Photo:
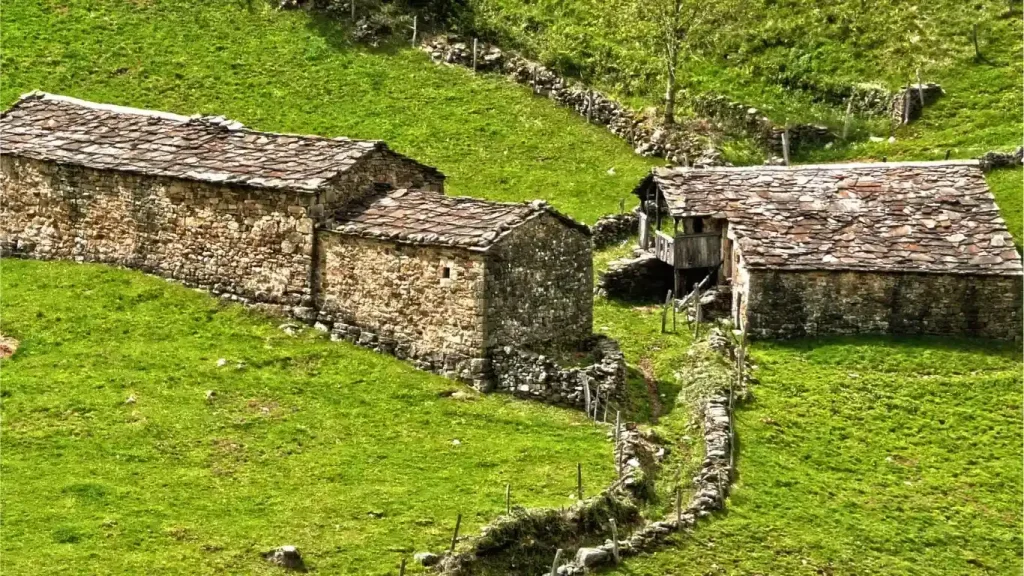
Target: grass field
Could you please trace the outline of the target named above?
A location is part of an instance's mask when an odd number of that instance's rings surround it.
[[[678,541],[672,549],[626,563],[616,574],[700,576],[733,574],[1014,575],[1022,571],[1021,504],[1022,480],[1021,373],[1020,346],[945,339],[853,338],[758,344],[752,348],[760,382],[753,390],[754,398],[737,412],[739,478],[724,512]]]
[[[405,48],[371,50],[348,45],[345,30],[331,21],[302,12],[280,12],[265,2],[210,1],[164,0],[149,2],[122,0],[10,0],[4,3],[0,28],[5,42],[0,62],[5,73],[0,95],[4,107],[23,93],[36,89],[104,102],[190,114],[224,115],[260,130],[383,139],[396,150],[440,169],[449,176],[448,193],[504,200],[544,199],[588,222],[614,210],[654,162],[636,157],[629,146],[602,128],[584,123],[567,110],[531,96],[529,90],[495,77],[474,77],[467,70],[431,65],[425,53]]]
[[[614,477],[610,447],[604,433],[576,413],[497,395],[464,400],[438,397],[440,391],[465,388],[385,356],[327,340],[314,331],[290,338],[272,321],[163,280],[103,266],[4,260],[2,274],[2,331],[22,342],[16,356],[2,364],[2,565],[4,574],[163,574],[272,573],[257,553],[278,545],[297,544],[320,574],[395,574],[399,560],[421,550],[444,550],[458,512],[464,515],[462,533],[469,534],[504,510],[504,486],[509,481],[519,505],[569,505],[575,489],[575,463],[583,463],[587,493],[596,493]],[[212,402],[205,399],[207,389],[217,392]]]

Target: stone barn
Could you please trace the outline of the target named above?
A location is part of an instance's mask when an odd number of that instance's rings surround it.
[[[542,349],[579,344],[592,330],[593,280],[589,229],[540,203],[513,204],[449,197],[430,192],[404,189],[372,197],[339,210],[320,238],[319,251],[322,274],[318,287],[321,314],[334,322],[335,330],[350,339],[370,339],[369,343],[394,348],[399,357],[412,357],[427,368],[474,380],[486,371],[491,350],[505,346]]]
[[[257,132],[220,117],[192,117],[92,103],[56,95],[31,93],[2,114],[0,245],[7,256],[102,262],[145,270],[245,302],[272,304],[354,342],[415,361],[420,367],[488,385],[492,351],[511,346],[540,350],[579,344],[590,339],[592,327],[592,270],[590,229],[541,203],[511,204],[444,196],[442,173],[393,152],[381,142]]]
[[[729,294],[734,322],[754,337],[792,337],[810,335],[867,333],[960,334],[997,338],[1020,338],[1022,330],[1022,262],[976,161],[939,162],[889,163],[695,169],[679,168],[656,169],[635,189],[644,208],[641,220],[641,244],[666,266],[677,294],[708,274]]]
[[[314,227],[339,207],[382,189],[414,186],[441,191],[444,177],[437,171],[391,151],[381,142],[255,132],[221,117],[193,117],[100,104],[37,92],[24,96],[0,117],[3,142],[0,152],[0,183],[4,196],[0,212],[0,240],[4,253],[44,259],[56,258],[103,262],[138,268],[251,300],[290,305],[310,305]]]

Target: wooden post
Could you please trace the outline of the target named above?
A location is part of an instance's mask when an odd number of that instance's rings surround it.
[[[789,140],[788,127],[782,132],[782,140],[783,154],[784,164],[789,167],[790,164],[790,145]]]
[[[563,551],[560,547],[556,552],[552,565],[551,564],[550,576],[557,576],[557,569],[559,561],[563,552]]]
[[[355,0],[350,0],[351,21],[355,22],[356,20],[356,9]]]
[[[460,527],[461,523],[461,518],[462,516],[460,512],[457,516],[457,519],[450,545],[449,553],[453,553],[454,549],[456,545]]]
[[[413,19],[412,30],[412,37],[411,44],[415,49],[416,44],[418,28],[418,16],[414,15]]]
[[[978,37],[978,25],[976,22],[973,26],[973,31],[972,36],[973,40],[973,44],[975,51],[975,60],[981,60],[982,57],[980,51]]]
[[[617,528],[616,523],[614,518],[610,518],[609,521],[611,529],[612,537],[612,550],[613,560],[614,564],[618,564],[620,560],[619,549],[617,534]]]
[[[578,462],[577,467],[577,500],[583,500],[583,495],[582,472],[582,464]]]
[[[402,557],[400,565],[399,576],[404,576],[405,574],[406,562],[407,562],[406,558]]]
[[[694,304],[694,336],[696,337],[699,333],[699,329],[702,318],[701,291],[700,284],[695,289],[693,298]]]
[[[672,332],[673,334],[677,333],[677,312],[674,300],[671,305],[672,313]]]
[[[587,103],[587,119],[588,123],[592,121],[593,101],[593,90],[588,90]]]
[[[610,396],[611,392],[609,389],[606,393],[604,405],[603,416],[603,422],[607,423],[608,408],[610,401]]]
[[[510,483],[506,484],[505,496],[506,514],[510,515],[511,511],[510,498]]]
[[[613,452],[617,454],[617,474],[620,479],[622,475],[622,469],[621,465],[622,459],[621,438],[622,434],[621,427],[621,412],[617,410],[616,413],[615,432],[614,437],[614,450]]]
[[[619,204],[619,213],[622,214],[624,213],[625,199],[626,198],[621,198]]]
[[[675,503],[677,514],[677,524],[681,524],[682,508],[682,492],[681,487],[677,482],[676,490],[676,494]]]
[[[585,412],[589,418],[591,411],[591,397],[589,381],[589,377],[583,375],[584,392],[585,408]]]
[[[904,126],[910,123],[910,113],[911,91],[910,84],[909,81],[903,96],[904,100],[903,121]]]
[[[951,149],[948,149],[945,154],[945,160],[949,160],[949,159],[951,155]]]
[[[477,67],[478,39],[473,37],[472,50],[473,51],[472,58],[472,69],[475,74]]]
[[[667,293],[662,313],[662,317],[661,332],[664,333],[666,332],[666,328],[668,309],[671,303],[673,291],[669,290]]]
[[[922,113],[925,106],[925,101],[923,88],[923,84],[919,67],[916,71],[916,75],[918,87],[918,92]]]
[[[842,135],[842,140],[846,141],[848,137],[849,127],[855,93],[855,88],[849,97],[844,118],[844,121]]]

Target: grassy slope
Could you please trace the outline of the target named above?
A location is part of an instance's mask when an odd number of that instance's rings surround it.
[[[680,86],[693,92],[716,91],[760,108],[778,121],[812,121],[841,126],[842,108],[816,104],[811,93],[784,89],[785,85],[839,86],[871,81],[895,89],[920,69],[925,80],[941,82],[949,93],[944,102],[930,109],[923,121],[900,132],[898,145],[870,146],[833,152],[833,156],[937,157],[952,147],[956,157],[973,157],[993,148],[1011,148],[1021,144],[1021,14],[1008,15],[1005,0],[984,0],[968,6],[956,0],[884,0],[868,3],[852,1],[827,3],[801,0],[757,0],[739,3],[745,9],[734,11],[726,25],[715,28],[719,38],[716,48],[681,64]],[[504,42],[519,47],[570,74],[578,74],[606,87],[635,95],[641,103],[659,103],[664,91],[657,32],[632,9],[636,0],[535,0],[470,0],[471,18],[478,28],[491,33]],[[968,34],[974,22],[980,24],[979,43],[986,60],[976,63]],[[868,123],[865,128],[884,130],[878,123]],[[913,142],[901,142],[912,135]]]
[[[575,462],[583,462],[588,493],[594,493],[614,476],[606,437],[576,413],[495,395],[469,401],[438,397],[438,393],[460,385],[416,370],[409,365],[310,333],[289,338],[271,321],[160,279],[101,266],[4,260],[2,282],[3,332],[22,341],[16,357],[3,363],[3,570],[4,574],[75,573],[269,573],[256,553],[284,543],[298,544],[321,574],[392,574],[400,558],[420,549],[443,550],[458,511],[464,514],[463,533],[470,533],[504,509],[504,483],[512,482],[514,498],[522,505],[567,505],[575,487]],[[216,390],[216,400],[206,402],[205,390]]]
[[[12,0],[4,3],[2,62],[4,78],[0,99],[7,106],[21,93],[38,89],[99,101],[185,113],[222,114],[258,129],[385,140],[395,149],[441,169],[450,177],[449,193],[505,200],[545,199],[587,221],[614,210],[651,164],[635,156],[626,144],[600,128],[578,121],[570,112],[530,96],[529,91],[494,77],[473,78],[466,70],[429,65],[426,55],[405,47],[390,52],[348,47],[344,33],[334,24],[302,12],[278,12],[262,2],[252,2],[250,8],[231,0],[135,2],[123,0]]]
[[[1019,346],[984,345],[945,339],[869,339],[863,338],[757,344],[753,356],[761,368],[753,401],[738,411],[739,480],[725,512],[678,542],[677,548],[628,563],[615,573],[636,575],[819,574],[1020,574],[1022,569],[1021,510],[1021,367]]]

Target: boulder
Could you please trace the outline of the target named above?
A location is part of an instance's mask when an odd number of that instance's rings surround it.
[[[269,551],[262,554],[263,558],[269,562],[283,567],[288,570],[306,572],[307,570],[300,553],[296,547],[291,545],[284,545]]]
[[[609,553],[603,549],[597,548],[581,548],[576,552],[575,563],[588,568],[605,563],[609,557]]]

